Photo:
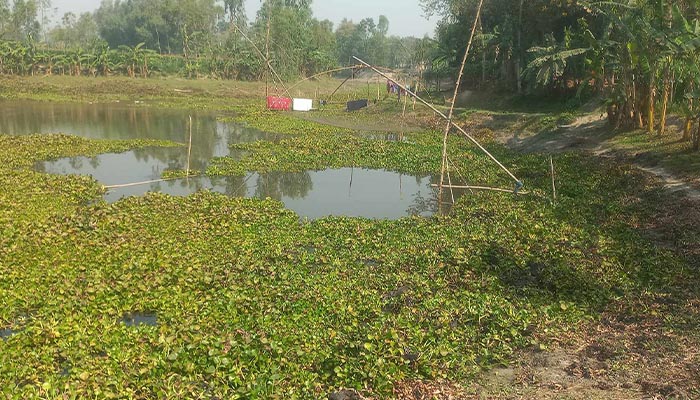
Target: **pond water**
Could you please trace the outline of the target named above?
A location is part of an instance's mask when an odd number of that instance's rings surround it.
[[[429,176],[408,176],[387,171],[347,168],[332,170],[291,173],[250,174],[243,177],[205,177],[182,179],[111,189],[104,198],[110,202],[151,191],[183,196],[206,189],[232,196],[271,198],[279,200],[303,217],[316,218],[332,215],[394,219],[409,215],[431,215],[436,209],[435,193],[430,185],[437,179]],[[63,133],[98,139],[158,139],[185,143],[188,139],[188,113],[180,110],[154,108],[142,104],[124,103],[90,104],[13,101],[0,103],[0,133],[20,135],[35,133]],[[187,147],[160,148],[155,147],[134,150],[118,154],[105,154],[94,157],[74,157],[37,164],[37,170],[49,173],[90,175],[104,185],[110,186],[157,180],[166,169],[185,170],[187,163]],[[205,170],[212,158],[224,156],[239,158],[243,156],[240,151],[230,150],[230,144],[262,140],[277,141],[284,135],[262,132],[239,124],[219,122],[213,113],[193,113],[191,170]]]
[[[12,329],[6,328],[2,328],[4,329],[0,329],[0,339],[5,340],[14,334],[16,333]]]
[[[123,316],[121,320],[122,323],[129,327],[137,327],[142,325],[147,326],[151,326],[153,327],[158,325],[157,318],[157,314],[150,312],[136,312],[134,313],[128,313]]]

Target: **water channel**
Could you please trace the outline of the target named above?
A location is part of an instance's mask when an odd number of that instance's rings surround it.
[[[428,176],[407,176],[388,171],[346,168],[294,173],[251,174],[240,177],[202,177],[161,182],[110,190],[104,198],[111,203],[127,196],[138,196],[150,191],[156,191],[178,196],[185,196],[200,190],[210,190],[232,196],[271,198],[279,200],[303,217],[316,218],[332,215],[394,219],[409,215],[431,215],[436,208],[434,192],[430,185],[436,178]],[[185,143],[188,137],[188,114],[180,110],[154,108],[143,104],[121,103],[83,104],[20,101],[0,102],[0,133],[18,135],[37,133],[63,133],[98,139],[158,139]],[[187,152],[186,147],[168,148],[151,147],[115,154],[104,154],[94,157],[75,157],[49,161],[38,164],[36,168],[45,173],[89,175],[104,185],[118,185],[159,179],[166,169],[182,170],[186,168]],[[212,158],[224,156],[241,157],[240,153],[229,149],[230,144],[263,140],[278,141],[283,135],[264,132],[246,127],[240,124],[219,122],[214,113],[194,113],[191,170],[205,170]]]

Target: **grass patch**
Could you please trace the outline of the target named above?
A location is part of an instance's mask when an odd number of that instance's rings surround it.
[[[661,166],[676,176],[696,180],[700,177],[700,153],[692,150],[692,143],[681,140],[681,135],[672,133],[663,136],[657,135],[650,135],[642,130],[618,134],[611,141],[613,147],[631,154],[644,164],[652,166]]]

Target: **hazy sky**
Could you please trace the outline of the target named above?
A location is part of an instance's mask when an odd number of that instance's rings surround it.
[[[337,25],[344,17],[357,22],[366,17],[372,17],[376,22],[379,15],[386,15],[390,22],[389,33],[393,35],[422,37],[426,34],[432,37],[437,21],[436,17],[428,20],[424,16],[418,0],[314,0],[313,5],[314,14],[319,19],[329,19]],[[53,10],[55,8],[54,21],[60,21],[61,16],[66,12],[71,11],[77,14],[88,11],[92,11],[99,6],[101,0],[51,0]],[[246,6],[249,19],[253,19],[262,0],[246,0]]]

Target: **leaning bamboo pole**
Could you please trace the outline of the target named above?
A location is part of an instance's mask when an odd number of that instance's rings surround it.
[[[267,68],[272,72],[274,76],[279,82],[283,89],[287,92],[287,89],[282,79],[271,64],[269,58],[267,58],[253,41],[235,24],[233,25],[239,33],[251,44],[258,54],[265,62],[267,64]]]
[[[454,122],[450,121],[452,127],[456,129],[476,146],[494,162],[516,182],[516,193],[523,186],[522,182],[506,167],[471,135],[464,130],[464,129]],[[419,102],[427,107],[444,119],[448,120],[447,115],[425,100],[410,90],[400,83],[392,79],[383,72],[355,56],[353,56],[354,59],[371,69],[376,73],[385,78],[393,81],[398,86],[409,94],[416,97]]]
[[[480,190],[483,191],[493,191],[507,193],[514,193],[512,189],[498,188],[482,186],[464,185],[444,185],[445,188],[458,189]],[[521,195],[526,195],[530,193],[526,191],[519,191],[514,194]],[[436,184],[432,184],[431,186],[436,188],[440,185]]]
[[[335,90],[331,93],[327,101],[330,102],[335,94],[339,91],[341,87],[345,85],[351,78],[352,80],[352,75],[348,77],[343,81],[342,81],[340,85],[337,86]]]
[[[348,66],[336,68],[321,72],[315,74],[304,78],[296,82],[288,88],[281,94],[282,96],[289,95],[290,91],[298,86],[303,83],[312,79],[325,75],[343,71],[367,68],[365,65],[359,64],[358,65]],[[398,73],[399,71],[392,69],[384,67],[376,67],[376,68],[394,73]]]
[[[364,66],[358,65],[349,66],[337,68],[326,71],[321,72],[302,79],[295,83],[285,90],[282,96],[288,95],[290,91],[298,86],[304,82],[311,80],[320,76],[337,72],[340,72],[352,69],[360,68],[364,68]]]
[[[475,18],[466,49],[460,68],[454,92],[447,117],[447,122],[444,131],[443,139],[442,160],[440,181],[439,194],[438,194],[440,201],[442,201],[443,195],[443,187],[447,165],[448,141],[449,134],[452,126],[452,121],[454,110],[462,80],[466,63],[469,55],[480,16],[484,0],[480,0],[477,9]]]

